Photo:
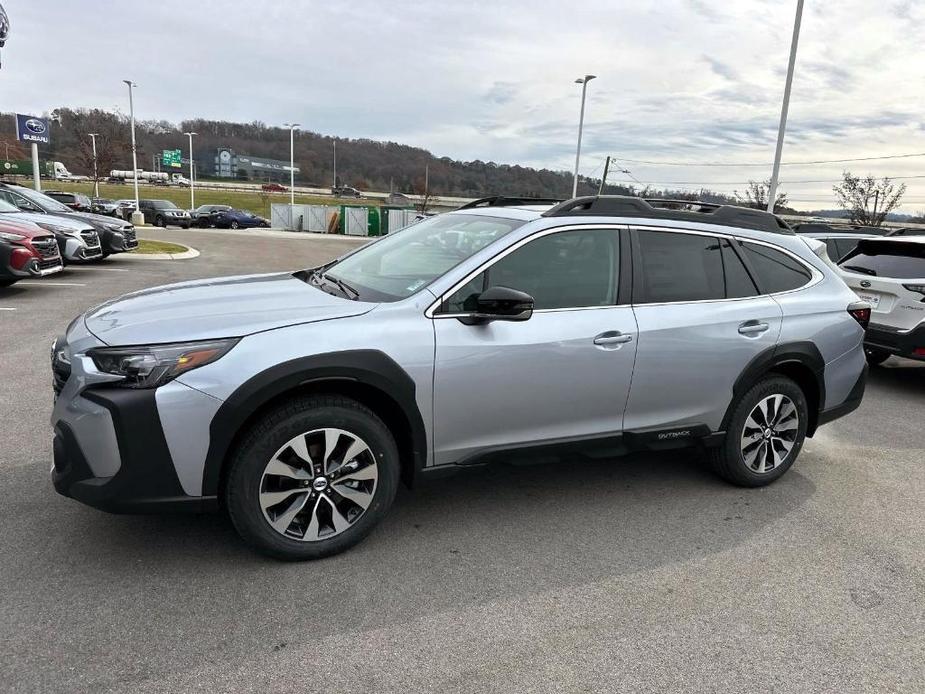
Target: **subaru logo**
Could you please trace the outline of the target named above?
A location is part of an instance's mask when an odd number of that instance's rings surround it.
[[[859,285],[863,288],[868,288],[871,286],[871,282],[867,280],[862,280]]]
[[[38,119],[33,118],[25,121],[24,126],[31,132],[35,134],[40,135],[44,133],[46,129],[44,122]]]

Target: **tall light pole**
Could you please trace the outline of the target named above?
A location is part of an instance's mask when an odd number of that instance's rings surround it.
[[[290,207],[294,207],[294,130],[301,125],[297,123],[284,123],[284,126],[290,129]],[[290,216],[292,213],[290,209]]]
[[[579,173],[579,169],[581,146],[586,95],[587,86],[588,82],[597,77],[594,75],[586,75],[582,78],[575,79],[575,84],[582,84],[582,89],[580,115],[579,124],[573,185],[572,198],[577,197],[577,193]]]
[[[198,133],[193,132],[186,132],[183,134],[189,137],[189,152],[190,174],[190,187],[191,211],[195,209],[194,194],[194,167],[193,150],[192,137]]]
[[[96,133],[88,133],[89,137],[91,137],[92,145],[93,166],[94,186],[94,197],[99,197],[99,193],[98,182],[99,178],[98,176],[97,161],[96,138],[100,135]]]
[[[133,105],[133,88],[138,86],[130,80],[122,80],[128,87],[129,92],[130,112],[131,141],[133,168],[134,195],[135,201],[135,209],[132,215],[132,220],[133,224],[139,224],[143,223],[143,216],[140,211],[138,183],[137,150],[135,132],[135,123]]]
[[[336,139],[333,142],[333,177],[332,190],[337,187],[336,162]]]
[[[781,112],[775,157],[769,189],[769,195],[767,211],[773,213],[775,204],[785,131],[798,42],[803,8],[803,0],[797,0],[797,6],[793,30],[789,61]]]

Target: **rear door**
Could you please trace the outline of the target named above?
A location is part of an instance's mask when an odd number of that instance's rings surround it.
[[[871,323],[883,325],[905,331],[916,328],[925,318],[925,243],[912,240],[865,239],[859,242],[857,249],[844,259],[839,265],[844,280],[861,298],[872,305]]]
[[[740,244],[733,239],[707,233],[639,228],[632,230],[633,254],[633,303],[639,334],[633,379],[623,424],[627,431],[668,430],[690,432],[697,426],[718,429],[729,403],[735,381],[754,357],[776,344],[781,328],[782,311],[776,301],[761,293],[742,259]]]

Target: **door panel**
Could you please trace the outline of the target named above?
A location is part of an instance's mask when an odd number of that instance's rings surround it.
[[[538,311],[526,322],[495,321],[481,325],[465,325],[455,318],[435,318],[434,440],[436,465],[456,462],[483,449],[620,432],[633,369],[637,338],[635,314],[629,305],[594,308]]]
[[[626,430],[670,427],[682,424],[706,424],[715,430],[720,424],[730,400],[734,383],[749,362],[762,351],[777,344],[783,313],[774,300],[766,296],[710,302],[634,306],[639,333],[633,382],[627,405],[624,424]]]

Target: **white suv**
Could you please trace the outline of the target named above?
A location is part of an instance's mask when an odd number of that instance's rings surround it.
[[[865,339],[865,351],[870,365],[880,364],[892,354],[912,359],[925,360],[925,237],[906,237],[862,238],[855,249],[840,261],[839,265],[844,280],[858,295],[872,306],[871,320]]]

